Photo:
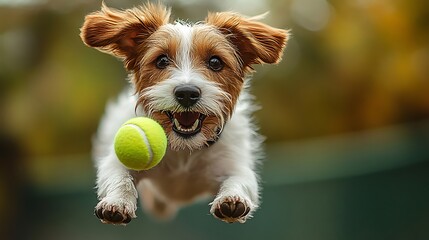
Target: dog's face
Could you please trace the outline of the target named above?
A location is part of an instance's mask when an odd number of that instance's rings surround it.
[[[287,31],[270,27],[251,18],[246,18],[234,13],[226,12],[209,14],[205,21],[194,25],[178,22],[170,23],[170,10],[161,5],[148,4],[143,7],[121,11],[108,8],[103,4],[101,11],[88,15],[81,30],[81,36],[85,44],[123,59],[125,66],[132,74],[132,81],[138,97],[137,107],[141,107],[148,116],[158,121],[166,131],[172,149],[198,149],[217,139],[225,124],[232,114],[245,81],[245,75],[252,70],[251,64],[276,63],[280,60],[288,37]]]

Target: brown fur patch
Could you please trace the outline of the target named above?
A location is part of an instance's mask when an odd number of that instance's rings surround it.
[[[245,67],[246,71],[251,71],[251,64],[272,63],[277,63],[281,60],[282,54],[288,38],[288,31],[282,29],[274,28],[257,21],[253,18],[247,18],[235,13],[229,12],[220,12],[216,13],[210,13],[206,19],[207,24],[217,27],[229,40],[237,48]]]
[[[201,73],[210,81],[216,82],[221,89],[230,95],[230,99],[224,99],[225,113],[225,119],[229,118],[232,112],[242,88],[244,81],[244,70],[238,54],[234,47],[217,29],[210,26],[201,25],[193,27],[195,28],[193,39],[193,46],[191,53],[193,59],[194,65],[197,69],[201,69]],[[212,56],[216,56],[220,58],[224,65],[221,71],[216,72],[208,68],[208,62]]]
[[[159,4],[154,4],[148,3],[141,7],[137,7],[126,10],[120,10],[109,8],[103,3],[101,9],[86,16],[80,35],[84,43],[88,46],[96,48],[104,52],[111,54],[124,60],[124,64],[129,71],[135,68],[136,58],[138,54],[136,48],[142,43],[154,32],[161,26],[169,22],[170,10]]]
[[[147,39],[138,49],[137,63],[134,78],[133,80],[135,85],[136,93],[142,93],[145,89],[165,80],[171,76],[171,68],[175,67],[176,57],[178,51],[180,39],[178,39],[178,36],[166,29],[161,28]],[[162,55],[166,55],[171,61],[170,65],[165,69],[158,69],[156,66],[156,59]],[[145,106],[146,99],[143,96],[138,99],[137,105],[141,105]],[[148,112],[148,109],[144,109]]]

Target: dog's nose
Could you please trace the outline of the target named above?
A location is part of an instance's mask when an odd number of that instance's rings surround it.
[[[184,107],[190,107],[196,104],[200,98],[201,93],[200,89],[195,86],[191,85],[183,85],[176,87],[174,90],[175,97],[179,104],[183,106]]]

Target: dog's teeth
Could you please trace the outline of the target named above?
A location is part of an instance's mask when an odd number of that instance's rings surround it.
[[[193,131],[195,131],[197,128],[199,124],[199,119],[197,119],[194,123],[191,129]]]
[[[180,124],[177,119],[174,119],[174,124],[177,129],[181,130],[181,128]]]
[[[183,128],[182,126],[177,119],[174,119],[173,122],[174,126],[180,131],[185,132],[190,132],[195,131],[198,127],[200,121],[199,120],[199,119],[196,120],[191,128]]]

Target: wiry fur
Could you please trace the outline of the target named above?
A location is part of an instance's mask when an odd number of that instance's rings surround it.
[[[130,89],[121,94],[118,100],[109,104],[100,125],[94,143],[94,154],[97,170],[97,185],[99,202],[96,207],[96,214],[104,223],[125,224],[136,217],[138,191],[144,209],[158,217],[167,218],[172,217],[180,207],[202,197],[215,196],[210,211],[215,217],[227,222],[245,222],[259,206],[259,190],[256,166],[261,156],[260,146],[262,141],[250,119],[255,108],[247,91],[248,81],[245,76],[252,71],[251,64],[276,63],[280,61],[288,36],[287,31],[270,27],[252,18],[247,18],[235,13],[226,12],[209,14],[205,22],[192,25],[180,22],[169,23],[170,10],[163,6],[149,3],[144,6],[122,11],[109,8],[103,4],[101,10],[88,15],[81,30],[81,37],[85,44],[123,59],[125,67],[130,73]],[[148,116],[159,122],[167,133],[169,145],[166,155],[158,166],[146,171],[132,171],[124,167],[118,160],[113,149],[114,134],[126,120],[137,116]],[[200,130],[190,137],[186,137],[174,131],[172,117],[190,112],[205,116]],[[200,92],[200,98],[194,105],[183,107],[174,95],[175,88],[184,84],[196,87]],[[224,68],[216,72],[209,67],[209,60],[214,56],[220,58]],[[169,63],[165,68],[157,67],[156,62],[160,56],[167,56]]]

